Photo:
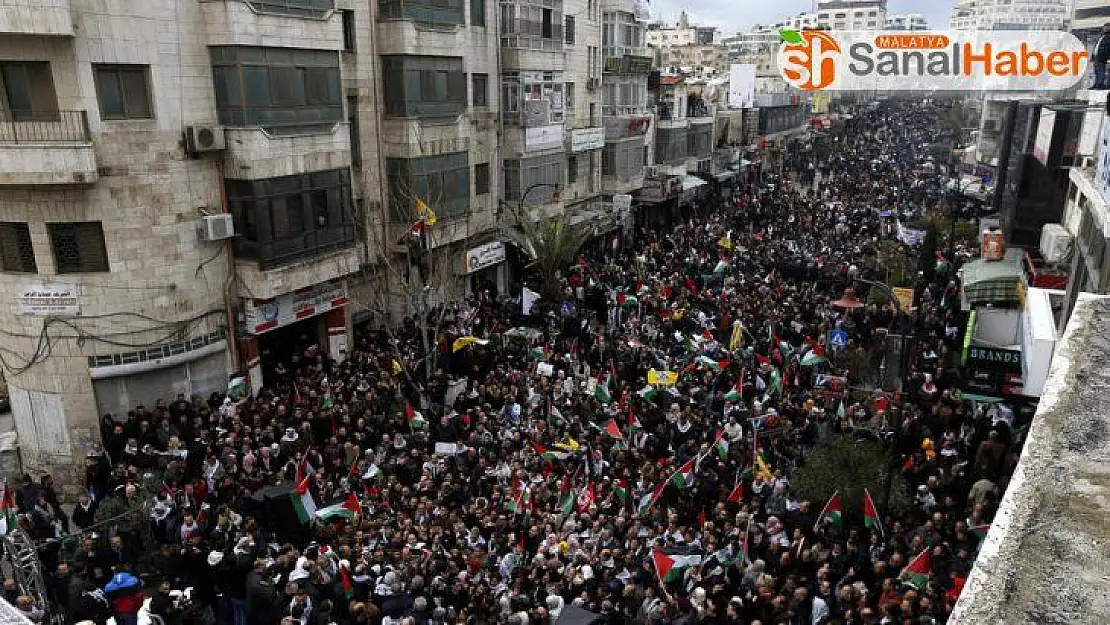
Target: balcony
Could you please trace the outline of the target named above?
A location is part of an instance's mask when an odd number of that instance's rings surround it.
[[[72,37],[73,33],[70,0],[0,0],[0,34],[13,35],[61,36]]]
[[[0,112],[0,185],[68,185],[94,183],[98,178],[96,157],[91,140],[85,111],[58,111],[51,115],[25,117],[7,112]]]
[[[347,123],[337,123],[329,132],[303,135],[273,135],[260,128],[229,128],[225,130],[227,142],[226,174],[229,179],[253,180],[291,175],[305,172],[343,168],[351,166],[350,135]]]
[[[344,49],[342,18],[335,9],[333,0],[219,0],[200,3],[207,38],[204,43],[210,46],[257,46],[339,51]]]

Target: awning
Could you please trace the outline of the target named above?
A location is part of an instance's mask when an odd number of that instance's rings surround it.
[[[728,180],[736,175],[736,171],[728,170],[723,172],[716,174],[716,179],[722,182]]]
[[[706,184],[705,181],[697,177],[688,175],[683,177],[682,182],[682,191],[687,191],[701,186]]]

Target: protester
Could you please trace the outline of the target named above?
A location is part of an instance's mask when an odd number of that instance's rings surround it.
[[[340,360],[309,344],[275,366],[257,393],[165,402],[104,422],[104,451],[95,450],[85,465],[88,490],[72,516],[85,538],[51,578],[54,601],[74,620],[103,618],[89,592],[124,574],[140,574],[153,595],[151,610],[179,622],[340,624],[369,623],[554,623],[572,608],[583,608],[613,621],[844,624],[944,622],[1013,465],[1010,426],[961,401],[952,357],[960,327],[951,271],[923,273],[916,286],[914,310],[900,313],[867,286],[885,279],[880,249],[897,234],[897,223],[938,209],[943,181],[925,155],[945,111],[942,104],[893,101],[865,108],[814,146],[786,150],[783,173],[725,185],[666,228],[639,226],[634,247],[589,249],[551,285],[526,284],[540,299],[523,315],[521,302],[482,291],[430,314],[440,331],[426,348],[417,319],[362,335]],[[912,508],[903,516],[879,509],[883,528],[829,524],[820,501],[799,500],[790,479],[814,449],[842,434],[882,439],[899,459]],[[884,352],[888,332],[908,335],[899,393],[853,394],[853,387],[886,382],[871,355]],[[49,517],[33,524],[41,541],[61,534],[67,522],[38,485],[21,490],[21,510]],[[90,523],[93,505],[145,515],[141,525]],[[135,594],[107,592],[118,621],[127,623]],[[836,302],[852,286],[863,304],[847,311]],[[188,587],[193,608],[182,612],[169,594]],[[959,264],[959,249],[944,252],[943,262]]]

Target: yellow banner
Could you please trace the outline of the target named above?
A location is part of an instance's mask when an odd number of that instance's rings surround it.
[[[673,386],[677,383],[678,375],[676,372],[668,371],[658,371],[651,369],[648,373],[647,379],[649,384],[653,386]]]
[[[914,289],[910,288],[893,288],[892,290],[899,303],[900,307],[903,311],[908,311],[913,307],[914,293]]]

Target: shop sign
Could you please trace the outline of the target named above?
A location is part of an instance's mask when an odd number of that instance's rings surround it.
[[[653,63],[653,58],[649,56],[625,55],[622,63],[625,73],[634,74],[646,74],[651,71]]]
[[[498,241],[494,241],[469,250],[465,253],[464,261],[463,274],[469,274],[498,264],[506,261],[506,250],[503,242]]]
[[[266,300],[252,299],[246,300],[244,312],[246,331],[252,334],[260,334],[344,306],[348,301],[346,283],[341,280],[317,285]]]
[[[576,153],[591,150],[601,149],[604,145],[604,129],[601,127],[590,128],[575,130],[571,131],[571,151]]]
[[[970,367],[1018,372],[1022,372],[1022,351],[972,345],[968,347],[966,365]]]
[[[24,285],[16,298],[17,309],[21,315],[32,316],[76,316],[80,314],[80,308],[75,285],[63,283],[49,283],[35,282]]]
[[[529,152],[553,149],[562,148],[564,144],[564,124],[553,124],[545,126],[529,128],[525,128],[525,151]]]

